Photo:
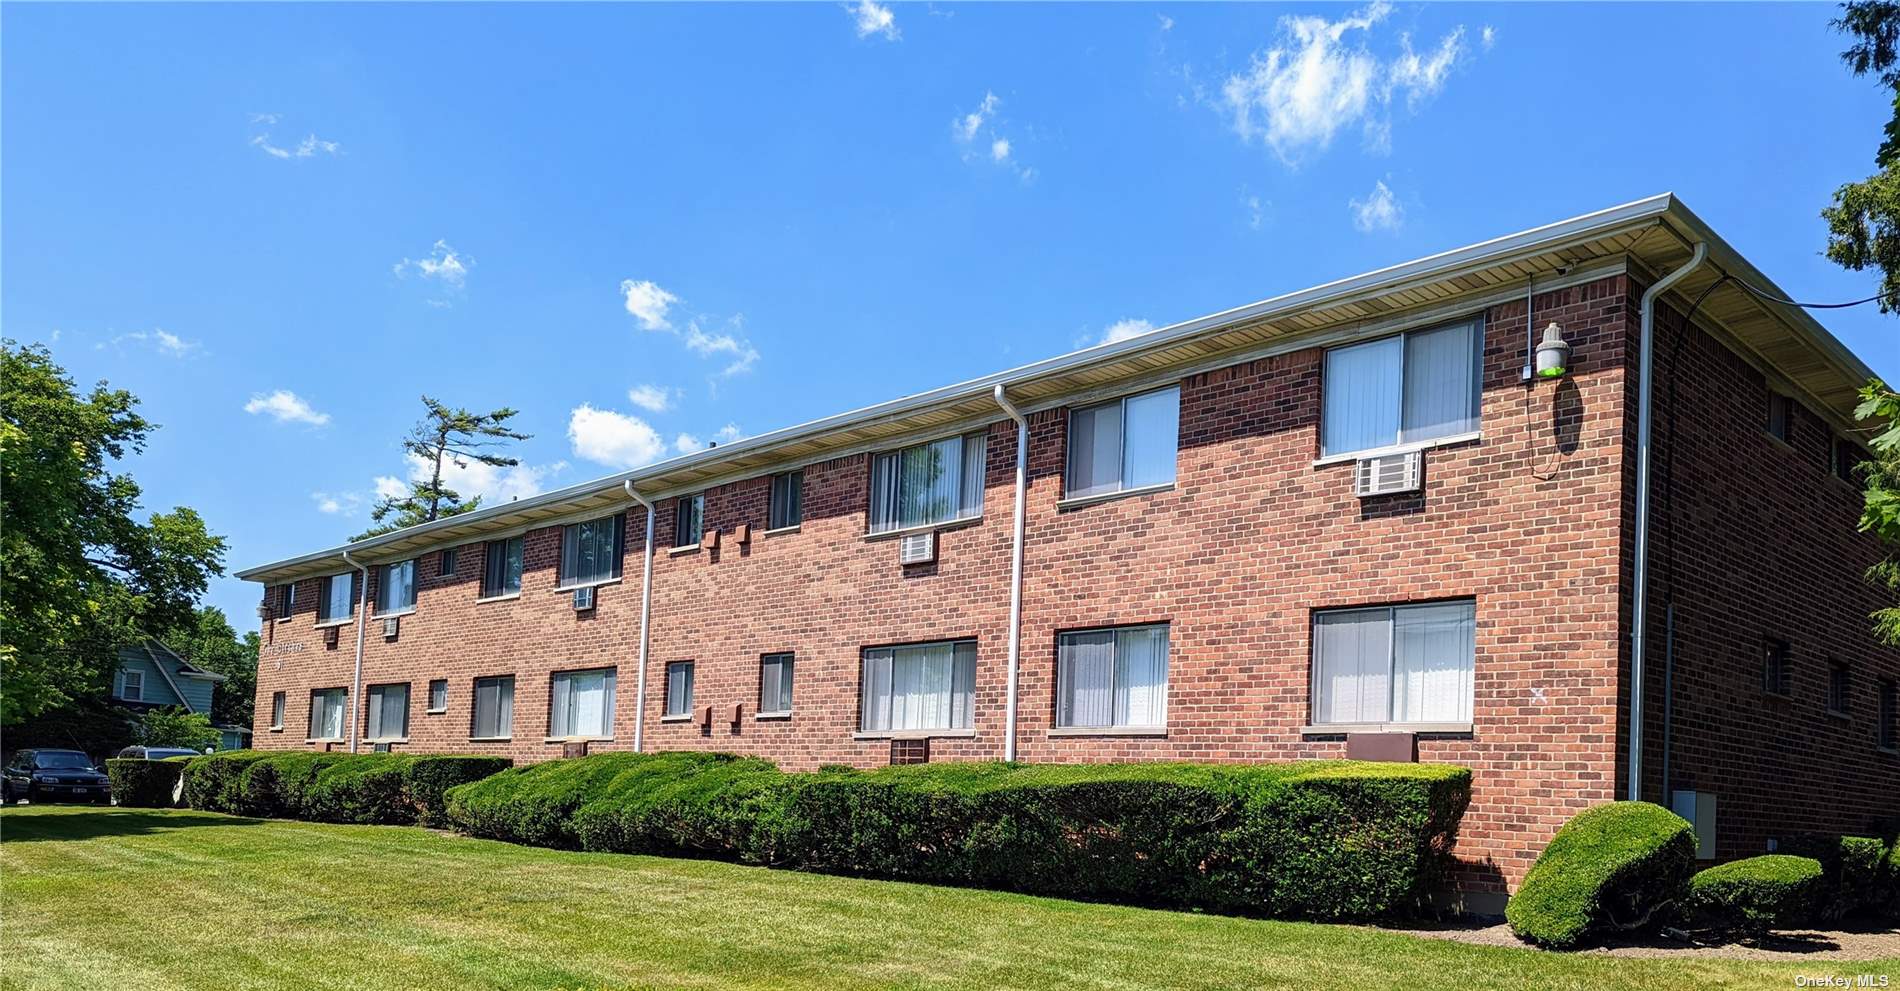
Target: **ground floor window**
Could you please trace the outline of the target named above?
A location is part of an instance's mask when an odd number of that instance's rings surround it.
[[[514,678],[510,676],[476,678],[473,691],[474,709],[471,735],[478,739],[498,739],[512,737],[512,707],[514,691]]]
[[[1057,725],[1063,727],[1160,727],[1165,725],[1169,642],[1169,627],[1165,624],[1063,633],[1058,640],[1058,686]]]
[[[554,673],[552,680],[552,699],[549,736],[558,737],[610,737],[612,733],[612,717],[614,705],[615,672],[612,668]]]
[[[373,740],[400,739],[407,736],[407,707],[409,686],[405,684],[371,685],[367,691],[367,716],[366,739]]]
[[[971,727],[976,647],[974,640],[867,649],[862,654],[861,729],[866,732],[966,729]]]
[[[445,711],[447,707],[448,683],[447,679],[436,679],[429,682],[428,713],[440,713]]]
[[[313,739],[338,740],[343,738],[346,719],[347,690],[343,688],[313,690],[311,697],[309,736]]]
[[[1464,601],[1416,605],[1321,611],[1314,617],[1312,693],[1313,719],[1316,724],[1405,722],[1464,723],[1471,721],[1475,640],[1475,603]]]
[[[285,692],[273,692],[271,706],[271,719],[270,728],[274,730],[283,730],[286,705],[286,697]]]

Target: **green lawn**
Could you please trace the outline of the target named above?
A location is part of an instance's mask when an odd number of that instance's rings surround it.
[[[659,858],[554,852],[400,827],[357,827],[254,820],[185,811],[10,807],[0,813],[0,988],[252,988],[814,988],[907,987],[1483,989],[1793,987],[1796,974],[1841,973],[1839,962],[1776,964],[1710,960],[1633,960],[1464,945],[1352,927],[1266,922]],[[1900,960],[1876,967],[1900,977]]]

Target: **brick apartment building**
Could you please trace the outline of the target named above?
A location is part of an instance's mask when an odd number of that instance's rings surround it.
[[[1475,793],[1456,851],[1470,905],[1493,909],[1569,814],[1638,791],[1695,819],[1706,857],[1749,856],[1796,830],[1854,831],[1900,811],[1900,653],[1873,640],[1867,618],[1881,598],[1861,577],[1880,549],[1859,532],[1852,405],[1871,371],[1807,315],[1723,282],[1683,325],[1692,301],[1723,276],[1780,291],[1668,194],[1180,324],[1140,336],[536,496],[242,572],[265,587],[255,746],[506,754],[524,762],[560,756],[581,741],[595,750],[716,749],[759,754],[792,769],[916,759],[1261,761],[1387,753],[1471,766]],[[1525,376],[1535,344],[1553,322],[1571,349],[1561,377]],[[1645,291],[1657,285],[1650,359],[1655,371],[1647,429],[1641,416]]]

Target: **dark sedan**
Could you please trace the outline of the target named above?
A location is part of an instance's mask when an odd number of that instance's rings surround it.
[[[49,801],[62,800],[106,804],[110,802],[110,789],[107,776],[95,768],[89,758],[78,750],[20,750],[6,765],[0,784],[0,801]]]

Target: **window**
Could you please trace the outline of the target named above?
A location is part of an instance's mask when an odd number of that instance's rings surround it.
[[[782,529],[800,525],[802,521],[802,501],[803,471],[799,470],[772,476],[768,522],[768,529]]]
[[[766,654],[761,659],[759,714],[778,714],[791,713],[793,706],[793,687],[794,655],[790,653]]]
[[[319,608],[319,622],[338,622],[355,616],[358,586],[361,573],[353,571],[323,578]]]
[[[296,602],[295,593],[296,588],[295,583],[288,583],[274,587],[271,591],[270,601],[276,610],[276,618],[285,619],[291,616],[294,611]]]
[[[1314,629],[1313,714],[1314,724],[1401,723],[1469,723],[1472,717],[1475,640],[1475,603],[1463,602],[1316,612]]]
[[[384,566],[379,576],[377,612],[384,615],[414,610],[416,602],[415,559],[406,561]]]
[[[1883,749],[1892,750],[1900,745],[1900,689],[1893,680],[1881,680],[1879,688],[1878,713],[1878,723],[1876,733],[1877,745]]]
[[[1770,391],[1768,398],[1767,418],[1766,429],[1769,435],[1785,443],[1792,443],[1792,434],[1795,403],[1792,397]]]
[[[1851,695],[1851,677],[1849,669],[1845,664],[1835,662],[1830,664],[1827,703],[1827,708],[1830,713],[1844,715],[1848,714]]]
[[[1481,323],[1475,321],[1424,331],[1416,331],[1328,351],[1325,358],[1322,419],[1322,454],[1332,456],[1473,433],[1479,430]]]
[[[139,671],[126,670],[121,672],[120,699],[128,701],[142,701],[143,672]]]
[[[1792,684],[1792,670],[1791,647],[1787,642],[1771,638],[1764,641],[1763,652],[1763,691],[1783,696],[1791,694]]]
[[[474,683],[473,692],[474,703],[471,736],[477,739],[504,739],[512,736],[512,708],[515,679],[511,676],[477,678]]]
[[[861,729],[868,732],[966,729],[971,727],[976,645],[972,640],[864,650],[861,690]]]
[[[457,548],[451,548],[440,551],[439,560],[439,577],[451,577],[455,575],[457,560]]]
[[[982,514],[985,474],[986,438],[982,431],[875,455],[872,470],[869,529],[872,534],[978,517]]]
[[[704,495],[702,493],[677,497],[676,504],[674,547],[679,548],[698,546],[703,534]]]
[[[440,713],[446,711],[447,707],[448,681],[444,679],[435,679],[430,682],[427,707],[427,711],[431,713]]]
[[[552,679],[552,699],[549,736],[602,738],[611,737],[615,689],[615,670],[609,668],[555,673]]]
[[[559,579],[562,587],[608,581],[621,577],[621,568],[623,516],[617,515],[564,527]]]
[[[346,716],[347,690],[343,688],[313,690],[311,697],[309,737],[313,739],[338,740],[343,738]]]
[[[664,704],[664,715],[668,717],[685,717],[691,714],[693,706],[694,672],[695,664],[691,661],[670,662],[666,668],[666,680]]]
[[[518,594],[520,590],[523,564],[523,537],[518,536],[505,540],[491,541],[486,544],[482,592],[484,598]]]
[[[409,688],[407,684],[370,685],[366,695],[368,704],[366,738],[370,740],[402,739],[407,736],[407,707]]]
[[[1158,727],[1165,726],[1169,631],[1166,624],[1068,633],[1058,637],[1058,684],[1057,725],[1061,727]]]
[[[1066,476],[1066,497],[1077,498],[1172,483],[1176,478],[1179,408],[1179,386],[1171,387],[1075,410],[1070,413]]]
[[[1837,439],[1833,447],[1832,470],[1837,477],[1851,485],[1858,485],[1860,465],[1869,460],[1868,453],[1849,440],[1843,438]]]
[[[270,728],[274,730],[282,730],[284,726],[284,721],[286,706],[286,693],[281,691],[273,693],[271,703],[271,719]]]

